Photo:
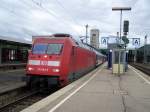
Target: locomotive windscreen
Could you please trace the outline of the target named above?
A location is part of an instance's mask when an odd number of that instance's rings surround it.
[[[45,54],[46,53],[47,45],[48,44],[36,44],[33,46],[32,53],[35,54]]]
[[[63,46],[63,44],[48,44],[47,53],[48,54],[60,54],[62,50]]]
[[[55,43],[57,44],[35,44],[33,47],[32,53],[35,54],[61,54],[61,52],[63,48],[63,44],[59,44]]]

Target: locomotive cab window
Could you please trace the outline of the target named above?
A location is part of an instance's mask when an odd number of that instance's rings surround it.
[[[61,54],[63,48],[63,44],[48,44],[47,50],[47,54]]]
[[[36,44],[34,45],[32,50],[33,54],[45,54],[46,53],[47,45],[48,44]]]

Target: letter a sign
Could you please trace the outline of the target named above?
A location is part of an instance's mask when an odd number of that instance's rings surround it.
[[[140,46],[140,38],[133,38],[133,46],[138,47]]]
[[[105,46],[106,46],[108,42],[108,38],[106,37],[102,37],[101,40],[101,44]]]

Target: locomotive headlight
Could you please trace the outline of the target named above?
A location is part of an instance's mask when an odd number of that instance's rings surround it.
[[[53,72],[59,72],[61,70],[57,69],[53,69]]]
[[[44,58],[47,58],[49,56],[45,55],[44,54]]]
[[[29,67],[28,69],[29,71],[33,70],[33,68]]]

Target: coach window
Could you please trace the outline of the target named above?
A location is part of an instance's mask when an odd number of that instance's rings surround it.
[[[63,48],[63,44],[48,44],[47,53],[48,54],[61,54]]]

